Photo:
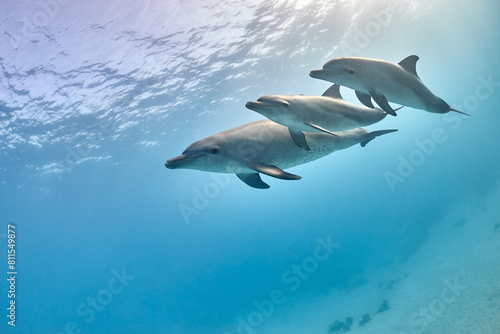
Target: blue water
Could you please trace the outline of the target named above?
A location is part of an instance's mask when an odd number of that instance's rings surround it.
[[[499,144],[500,67],[498,61],[500,38],[500,4],[496,1],[402,1],[395,5],[387,1],[121,1],[117,2],[44,0],[37,2],[7,0],[0,3],[0,201],[1,293],[1,333],[270,333],[265,325],[298,305],[291,302],[337,290],[350,291],[368,282],[367,270],[406,263],[428,239],[432,227],[460,202],[478,203],[498,187],[500,161]],[[420,57],[416,68],[424,83],[453,107],[471,113],[472,117],[433,114],[409,108],[368,128],[372,130],[400,129],[396,132],[376,139],[364,148],[356,146],[288,171],[303,176],[299,182],[262,177],[272,188],[265,190],[251,189],[233,175],[217,175],[191,170],[165,170],[164,163],[198,139],[262,117],[243,105],[265,94],[321,94],[330,84],[308,77],[309,70],[321,68],[330,58],[357,56],[397,62],[414,53]],[[16,327],[7,324],[7,223],[16,225]],[[335,254],[319,263],[306,278],[289,272],[294,265],[302,265],[320,244],[318,238],[336,243]],[[249,330],[237,322],[257,310],[254,301],[267,300],[274,289],[285,292],[272,313]],[[345,99],[357,102],[351,91],[342,89]]]

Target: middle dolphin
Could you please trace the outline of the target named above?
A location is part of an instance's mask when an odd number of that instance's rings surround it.
[[[310,132],[323,132],[336,136],[332,131],[342,131],[370,125],[380,121],[386,117],[387,113],[380,109],[361,106],[345,101],[340,94],[339,85],[334,84],[320,96],[288,95],[269,95],[260,97],[257,101],[246,102],[246,107],[261,114],[271,120],[284,126],[288,127],[291,136],[296,145],[306,150],[310,150],[309,146],[306,141],[303,131]]]

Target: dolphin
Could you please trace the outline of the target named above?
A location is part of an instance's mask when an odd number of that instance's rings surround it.
[[[417,55],[411,55],[397,64],[374,59],[350,57],[333,59],[329,61],[319,70],[314,70],[309,73],[311,77],[333,82],[354,89],[359,100],[365,105],[372,108],[371,97],[384,111],[396,117],[396,113],[387,101],[435,113],[445,113],[452,111],[471,116],[463,112],[450,107],[445,101],[435,95],[423,84],[416,71],[416,64],[419,59]]]
[[[340,94],[339,85],[334,84],[320,96],[288,95],[269,95],[260,97],[257,101],[251,101],[246,103],[246,107],[261,114],[271,120],[275,122],[288,127],[291,136],[294,142],[300,147],[306,150],[310,149],[306,141],[303,131],[312,132],[323,132],[335,136],[337,135],[333,131],[342,131],[373,124],[383,119],[387,116],[386,112],[380,109],[361,106],[345,101]]]
[[[319,132],[309,132],[305,135],[310,148],[308,152],[298,147],[291,138],[287,128],[268,119],[249,123],[224,131],[194,142],[179,156],[166,161],[165,167],[169,169],[193,169],[203,171],[221,173],[235,173],[239,179],[253,188],[266,189],[270,186],[262,181],[259,173],[285,180],[298,180],[302,177],[284,171],[284,169],[307,163],[325,156],[335,151],[345,149],[359,143],[363,146],[376,137],[398,130],[386,130],[369,132],[361,128],[338,132],[336,136]]]

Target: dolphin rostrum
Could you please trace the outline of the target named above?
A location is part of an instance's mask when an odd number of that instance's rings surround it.
[[[364,146],[375,137],[398,130],[386,130],[369,132],[361,128],[338,132],[336,136],[319,132],[309,132],[305,134],[310,150],[306,151],[295,145],[286,127],[266,119],[242,125],[213,135],[193,143],[179,156],[166,161],[165,167],[171,169],[193,169],[210,172],[223,173],[235,173],[239,179],[251,187],[263,189],[270,187],[261,180],[259,173],[285,180],[298,180],[302,177],[283,171],[285,169],[306,163],[323,157],[335,151],[345,149],[358,143]]]
[[[373,124],[385,118],[387,113],[380,109],[361,106],[345,101],[342,97],[339,90],[340,86],[334,84],[321,96],[287,95],[269,95],[260,97],[257,101],[246,102],[246,107],[259,113],[271,120],[287,127],[294,142],[300,147],[304,149],[309,150],[303,131],[312,132],[324,132],[336,136],[332,131],[342,131]]]
[[[331,59],[319,70],[314,70],[309,73],[311,77],[333,82],[354,89],[359,100],[368,107],[373,107],[371,98],[385,111],[390,114],[396,116],[395,112],[388,102],[394,102],[402,105],[435,113],[445,113],[452,111],[471,116],[463,112],[452,108],[443,100],[435,95],[423,84],[416,71],[416,64],[419,59],[417,55],[411,55],[397,64],[385,61],[373,59],[351,57]]]

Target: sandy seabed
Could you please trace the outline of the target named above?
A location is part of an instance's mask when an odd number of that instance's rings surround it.
[[[290,334],[330,333],[369,334],[470,334],[500,334],[500,188],[499,188],[474,204],[462,203],[454,207],[443,220],[433,227],[427,240],[414,255],[401,265],[375,270],[367,276],[368,283],[351,291],[333,291],[326,297],[317,297],[312,300],[296,302],[283,308],[255,333]],[[384,299],[391,308],[382,312],[378,312]],[[345,326],[346,318],[352,318],[352,326]],[[370,320],[360,326],[360,321],[368,315]],[[337,321],[336,329],[330,328]]]

